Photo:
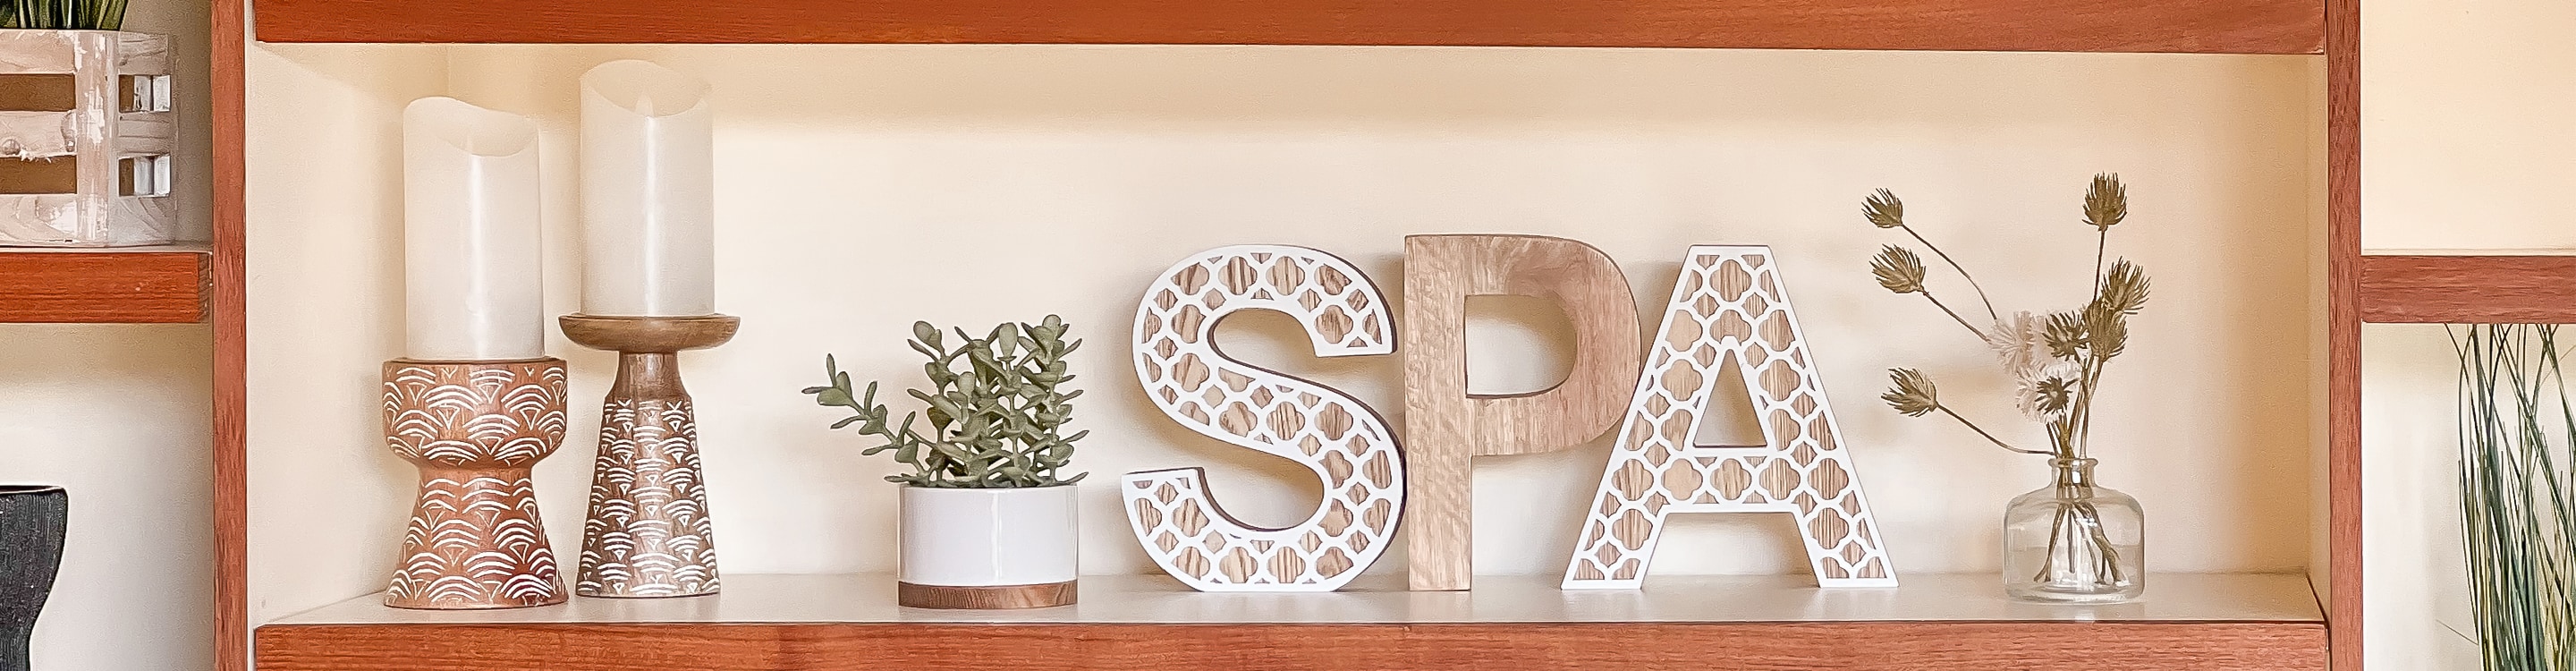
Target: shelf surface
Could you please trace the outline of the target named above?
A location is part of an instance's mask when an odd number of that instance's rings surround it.
[[[739,0],[723,3],[664,0],[582,3],[490,2],[486,0],[257,0],[254,13],[257,39],[273,42],[446,43],[961,43],[1528,46],[2321,54],[2325,16],[2320,0],[1594,0],[1200,0],[1186,3],[1155,0]]]
[[[1076,606],[1019,611],[940,611],[895,607],[892,577],[877,574],[829,576],[728,575],[721,596],[657,600],[577,599],[568,605],[518,610],[450,612],[390,610],[375,594],[300,614],[260,628],[256,648],[263,671],[518,668],[603,670],[949,668],[1518,668],[1671,669],[1692,668],[1993,669],[2062,662],[2090,669],[2324,669],[2325,632],[2317,600],[2303,575],[2159,574],[2140,603],[2089,607],[2042,606],[2004,600],[1993,575],[1906,575],[1899,589],[1822,590],[1803,577],[1679,576],[1652,579],[1642,591],[1561,591],[1552,576],[1482,576],[1469,592],[1404,592],[1398,576],[1371,576],[1349,591],[1320,594],[1198,594],[1163,576],[1087,576]]]
[[[202,245],[120,248],[0,248],[0,323],[194,323],[204,319],[208,253]]]
[[[2417,255],[2373,254],[2362,257],[2359,292],[2362,320],[2371,323],[2576,323],[2576,255],[2516,253],[2475,255]]]
[[[2322,622],[2306,576],[2293,574],[2159,574],[2151,577],[2148,598],[2132,604],[2065,608],[2004,599],[1994,574],[1906,574],[1899,589],[1819,589],[1805,576],[1669,576],[1652,578],[1643,590],[1559,590],[1556,576],[1478,576],[1475,590],[1460,592],[1404,592],[1400,576],[1368,576],[1340,593],[1200,593],[1164,576],[1084,576],[1076,607],[1009,611],[935,610],[898,607],[891,575],[727,575],[720,596],[684,599],[579,599],[562,606],[488,611],[419,611],[384,607],[380,595],[369,595],[282,619],[274,625],[355,624],[654,623],[791,622],[1078,624],[1257,624],[1578,622],[1985,621],[2155,621]]]

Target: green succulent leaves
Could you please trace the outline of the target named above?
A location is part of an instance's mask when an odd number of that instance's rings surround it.
[[[861,454],[874,455],[891,451],[898,462],[913,466],[914,472],[886,477],[891,482],[929,488],[1016,488],[1070,485],[1088,474],[1061,475],[1087,431],[1062,436],[1080,390],[1060,390],[1074,379],[1066,359],[1083,343],[1065,338],[1069,326],[1053,314],[1036,324],[1004,323],[980,339],[961,329],[954,330],[957,346],[950,348],[941,330],[924,321],[915,323],[909,346],[929,359],[922,369],[932,388],[907,390],[909,396],[927,406],[921,413],[907,413],[900,424],[891,424],[891,410],[875,400],[878,385],[872,381],[863,393],[855,390],[848,374],[839,370],[833,357],[826,355],[827,385],[804,388],[820,406],[849,408],[854,414],[831,425],[836,429],[858,424],[857,432],[885,441]],[[916,428],[917,420],[927,419],[927,432]]]
[[[119,30],[126,13],[127,0],[9,0],[0,4],[0,28],[19,29],[85,30]]]

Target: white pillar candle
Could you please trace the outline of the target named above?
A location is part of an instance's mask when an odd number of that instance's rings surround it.
[[[582,76],[581,113],[581,186],[585,244],[582,313],[595,315],[644,316],[694,316],[714,313],[712,118],[705,81],[645,61],[623,60],[599,65]]]
[[[407,356],[412,359],[447,361],[528,359],[545,356],[537,125],[525,117],[484,109],[452,98],[434,97],[412,102],[404,113]]]

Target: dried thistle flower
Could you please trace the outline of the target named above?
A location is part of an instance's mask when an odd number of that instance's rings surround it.
[[[2085,223],[2103,231],[2123,221],[2127,214],[2127,201],[2124,187],[2116,173],[2105,173],[2094,176],[2085,198]]]
[[[1937,398],[1937,389],[1932,381],[1918,370],[1907,368],[1890,369],[1892,388],[1880,397],[1895,410],[1904,415],[1917,417],[1922,416],[1940,408]]]
[[[1881,286],[1897,294],[1925,292],[1926,267],[1919,255],[1903,247],[1887,245],[1872,259],[1872,270]]]
[[[2098,303],[2095,308],[2089,308],[2084,313],[2087,347],[2097,360],[2108,360],[2124,352],[2128,333],[2126,315],[2116,311],[2104,309]]]
[[[2044,338],[2052,356],[2063,359],[2077,357],[2085,343],[2085,321],[2082,313],[2071,311],[2051,314],[2047,319]]]
[[[2124,315],[2133,315],[2139,313],[2148,300],[2151,288],[2151,281],[2142,268],[2124,258],[2113,263],[2101,281],[2101,288],[2094,303]]]
[[[1897,228],[1903,226],[1904,207],[1902,201],[1888,189],[1878,189],[1864,201],[1864,214],[1866,219],[1879,228]]]
[[[1918,370],[1905,368],[1890,369],[1892,388],[1880,397],[1895,410],[1908,416],[1919,417],[1938,410],[1958,421],[1999,447],[2010,451],[2031,454],[2050,454],[2046,452],[2018,448],[2006,443],[1957,413],[1941,405],[1937,397],[1937,389],[1929,378]]]

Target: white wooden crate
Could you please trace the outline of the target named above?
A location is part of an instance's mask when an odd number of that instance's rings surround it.
[[[168,39],[164,36],[114,31],[44,30],[0,30],[0,75],[69,75],[74,101],[69,110],[0,110],[0,160],[75,161],[75,190],[67,193],[0,193],[0,246],[94,247],[166,244],[173,241],[177,207],[170,196],[175,129]]]

